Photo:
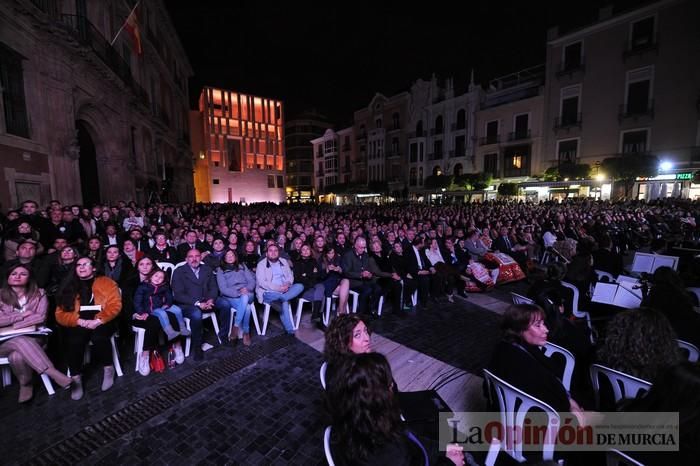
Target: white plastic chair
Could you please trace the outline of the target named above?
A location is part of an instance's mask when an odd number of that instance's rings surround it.
[[[324,325],[328,325],[330,321],[330,315],[332,310],[335,309],[333,305],[333,300],[337,300],[340,296],[333,294],[332,296],[326,298],[325,309],[323,316],[323,321]],[[351,312],[356,313],[359,300],[359,293],[351,290],[349,292],[348,302],[346,308],[347,313]],[[352,301],[352,304],[349,302]]]
[[[175,265],[169,262],[156,262],[156,265],[163,271],[172,273],[175,267]]]
[[[325,379],[327,367],[327,362],[323,362],[323,363],[320,368],[319,375],[321,384],[323,389],[325,390],[326,388],[326,381]]]
[[[590,337],[591,343],[595,344],[595,337],[594,330],[592,325],[591,318],[589,313],[584,311],[579,311],[578,307],[579,297],[579,292],[578,288],[574,285],[568,282],[560,281],[561,285],[567,288],[572,290],[573,294],[572,313],[575,317],[586,320],[586,323],[590,331]]]
[[[323,441],[324,443],[324,450],[328,466],[335,466],[332,456],[330,445],[330,439],[332,428],[330,425],[325,428]]]
[[[300,322],[303,306],[306,303],[310,303],[312,302],[308,300],[303,298],[299,298],[298,300],[296,312],[296,316],[292,320],[293,325],[295,330],[299,329]]]
[[[599,376],[602,374],[608,379],[612,387],[614,398],[616,404],[625,399],[634,399],[641,391],[648,392],[653,385],[647,381],[599,364],[592,364],[590,370],[590,374],[594,391],[596,407],[600,408],[600,391]]]
[[[618,450],[614,449],[610,449],[606,454],[606,466],[645,466],[644,464],[637,461],[631,457],[624,453]]]
[[[138,372],[141,353],[143,352],[144,343],[145,335],[145,328],[143,328],[132,326],[132,330],[135,334],[134,342],[135,364],[135,371]]]
[[[113,334],[110,339],[111,346],[112,350],[113,366],[114,366],[116,375],[119,377],[123,376],[123,372],[121,366],[115,338],[116,334]],[[90,346],[92,345],[92,341],[86,346],[84,358],[85,363],[89,363],[90,359]],[[70,376],[70,368],[67,372],[67,375]]]
[[[255,304],[251,301],[248,305],[251,311],[251,316],[256,329],[258,335],[262,334],[261,333],[260,327],[256,310]],[[230,318],[229,331],[233,327],[236,310],[234,307],[230,307],[231,314]]]
[[[595,272],[599,281],[603,281],[603,277],[607,278],[609,283],[613,283],[616,280],[613,275],[607,272],[596,269],[595,268]]]
[[[560,354],[564,357],[565,361],[564,371],[561,380],[562,384],[568,392],[571,386],[571,381],[575,364],[575,356],[567,349],[552,343],[547,342],[543,348],[544,355],[551,358],[553,354]]]
[[[531,299],[516,293],[512,292],[511,291],[511,296],[514,304],[535,304],[535,301]]]
[[[202,322],[206,319],[211,319],[214,330],[219,344],[221,344],[221,340],[219,336],[219,330],[218,320],[214,311],[202,313]],[[191,347],[191,335],[186,337],[185,352],[185,356],[188,357],[190,353]],[[190,320],[189,318],[184,318],[185,325],[187,329],[191,331]]]
[[[378,303],[378,307],[377,314],[380,318],[381,317],[384,303],[384,296],[380,296],[379,302]],[[397,310],[396,312],[398,312]]]
[[[700,351],[697,346],[693,344],[683,340],[677,339],[679,348],[688,351],[687,361],[694,363],[698,361],[700,355]]]
[[[0,370],[2,373],[2,384],[4,388],[11,385],[12,380],[12,375],[11,370],[10,363],[8,358],[0,358]],[[47,391],[48,395],[54,395],[55,393],[51,380],[47,374],[41,374],[40,376],[44,386]]]
[[[483,372],[489,388],[495,391],[499,402],[501,422],[505,427],[506,437],[512,436],[515,431],[523,432],[524,422],[529,412],[534,408],[544,411],[547,417],[547,426],[543,441],[542,457],[544,461],[553,460],[555,445],[560,423],[560,418],[558,414],[552,407],[517,388],[484,369]],[[499,439],[502,449],[518,462],[523,462],[527,459],[522,455],[523,447],[522,442],[517,442],[507,438]],[[555,440],[549,443],[548,440]]]

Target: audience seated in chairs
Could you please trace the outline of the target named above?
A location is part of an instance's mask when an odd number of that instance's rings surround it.
[[[221,296],[217,299],[224,301],[235,310],[235,320],[229,335],[229,341],[237,343],[238,339],[242,339],[245,346],[251,345],[250,324],[251,310],[249,304],[253,303],[256,284],[255,276],[245,263],[239,262],[237,252],[229,248],[224,254],[220,266],[217,270],[216,277]]]
[[[570,412],[575,415],[581,425],[586,425],[588,413],[570,396],[556,375],[550,359],[544,356],[542,348],[547,342],[549,331],[545,323],[546,317],[545,313],[539,306],[528,304],[510,305],[504,315],[502,325],[504,333],[503,340],[498,344],[487,368],[496,375],[521,390],[547,404],[559,412]]]
[[[681,278],[678,273],[671,268],[663,266],[656,269],[651,280],[651,287],[643,305],[657,310],[663,313],[668,319],[679,338],[700,347],[700,315],[694,310],[693,297],[684,287]]]
[[[382,243],[379,239],[375,239],[371,244],[370,258],[374,261],[377,269],[374,273],[378,276],[377,282],[381,289],[381,295],[391,297],[391,301],[392,311],[396,314],[401,313],[402,285],[400,275],[396,273],[393,267],[389,253],[384,251]]]
[[[37,287],[29,268],[20,264],[16,264],[9,269],[7,278],[0,289],[0,330],[31,330],[36,326],[44,324],[47,315],[48,299],[43,290]],[[33,396],[32,373],[43,374],[47,375],[60,386],[65,388],[71,385],[71,378],[57,370],[44,351],[40,336],[22,335],[17,335],[0,343],[0,357],[8,359],[11,368],[20,383],[19,398],[20,403],[29,401]]]
[[[655,380],[660,372],[671,366],[678,364],[682,359],[678,348],[677,337],[667,318],[657,310],[646,308],[623,311],[617,315],[607,324],[604,340],[597,352],[597,359],[601,364],[624,373],[644,380],[651,381]]]
[[[631,412],[679,412],[679,436],[680,440],[678,452],[628,452],[629,455],[646,466],[689,465],[697,463],[700,452],[700,366],[686,362],[666,367],[660,371],[654,380],[651,390],[641,398],[632,401],[625,406],[624,411]]]
[[[56,320],[63,330],[63,350],[73,380],[71,394],[72,400],[80,400],[83,395],[82,373],[85,350],[88,343],[92,343],[92,358],[98,365],[103,367],[103,376],[102,391],[110,390],[114,381],[115,369],[113,364],[110,340],[117,329],[115,320],[121,311],[122,303],[117,283],[105,276],[96,276],[96,264],[88,257],[82,257],[77,260],[74,272],[59,291],[57,297]],[[100,306],[100,311],[81,311],[82,306]]]
[[[365,315],[376,311],[379,299],[381,295],[381,288],[377,283],[378,273],[378,268],[367,252],[367,242],[364,237],[358,236],[355,240],[353,249],[346,252],[342,258],[342,268],[344,276],[350,280],[350,289],[359,293],[358,299],[359,301],[359,312]]]
[[[280,249],[274,242],[268,245],[266,252],[266,257],[257,264],[256,273],[256,296],[261,303],[271,305],[277,302],[281,303],[280,312],[280,319],[287,334],[294,334],[294,325],[292,321],[289,301],[300,295],[305,287],[299,283],[294,283],[294,277],[293,272],[288,261],[280,256]]]
[[[341,266],[341,258],[338,254],[335,249],[329,246],[325,246],[323,254],[319,260],[320,274],[320,278],[324,287],[324,294],[327,299],[335,295],[338,297],[338,306],[337,304],[338,313],[344,313],[346,312],[349,295],[350,285],[349,279],[343,277],[343,270]],[[323,319],[321,319],[318,324],[321,329],[324,329],[323,324]]]
[[[388,465],[405,466],[430,463],[427,450],[416,436],[402,422],[399,404],[393,390],[394,383],[389,363],[383,355],[370,352],[341,358],[328,381],[327,396],[327,404],[332,421],[330,444],[330,453],[335,465]],[[461,466],[465,463],[462,447],[450,446],[445,455],[431,464],[453,464]]]
[[[220,334],[216,337],[221,341],[225,341],[229,335],[230,307],[228,303],[216,302],[219,292],[213,270],[208,266],[201,263],[201,253],[197,248],[186,250],[186,264],[174,270],[172,280],[172,288],[175,302],[182,310],[184,316],[190,320],[191,332],[191,339],[194,349],[195,361],[203,358],[202,342],[203,338],[202,319],[202,314],[208,312],[216,312],[220,326]]]
[[[390,261],[393,269],[400,278],[402,282],[402,290],[401,301],[404,309],[415,313],[415,307],[412,300],[412,297],[417,288],[417,280],[409,272],[409,261],[403,250],[403,246],[402,242],[397,240],[393,243],[393,247],[390,256]]]
[[[303,285],[304,289],[299,297],[311,302],[312,306],[312,310],[311,321],[318,321],[322,320],[322,308],[325,302],[325,289],[323,284],[320,279],[321,275],[319,262],[313,257],[311,246],[307,244],[303,244],[300,250],[300,257],[294,262],[293,266],[294,282]]]
[[[180,341],[175,341],[180,335],[189,336],[190,332],[185,325],[181,309],[173,303],[173,294],[166,280],[166,275],[164,271],[156,269],[151,274],[148,280],[141,283],[136,290],[134,298],[134,311],[132,315],[132,326],[145,329],[144,342],[142,354],[136,356],[140,358],[138,367],[140,375],[147,376],[150,372],[150,363],[149,356],[151,351],[158,349],[159,334],[161,330],[165,333],[168,342],[173,341],[173,350],[175,354],[175,362],[181,365],[184,361],[184,355]]]

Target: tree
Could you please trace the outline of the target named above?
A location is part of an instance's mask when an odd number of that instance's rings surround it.
[[[424,185],[426,189],[440,189],[444,188],[447,189],[453,182],[453,176],[447,175],[431,175],[426,177],[424,181]]]
[[[548,168],[543,174],[544,181],[561,181],[565,179],[576,180],[586,179],[590,177],[591,169],[590,165],[586,164],[563,163],[561,165]]]
[[[502,196],[509,197],[517,196],[520,190],[519,184],[513,183],[501,183],[498,188],[498,194]]]
[[[644,154],[626,154],[621,156],[608,158],[604,159],[601,165],[601,170],[605,173],[612,179],[623,183],[624,189],[624,197],[629,198],[630,192],[635,182],[637,177],[655,177],[658,173],[659,160],[656,156]]]

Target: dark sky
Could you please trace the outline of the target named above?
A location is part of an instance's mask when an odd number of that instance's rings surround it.
[[[417,78],[429,79],[433,72],[440,78],[454,76],[458,93],[468,83],[470,71],[474,67],[476,81],[484,84],[494,77],[544,62],[546,30],[551,24],[571,27],[588,24],[597,17],[598,8],[610,0],[567,1],[559,0],[424,2],[408,8],[409,2],[339,2],[309,3],[286,1],[276,6],[273,2],[256,2],[200,0],[196,2],[170,1],[166,4],[195,73],[190,83],[191,102],[195,102],[203,84],[217,86],[251,94],[281,99],[285,102],[287,119],[302,111],[314,108],[328,116],[337,126],[351,123],[352,112],[367,105],[374,94],[380,92],[388,96],[408,89]],[[624,0],[616,2],[616,9],[645,2],[643,0]]]

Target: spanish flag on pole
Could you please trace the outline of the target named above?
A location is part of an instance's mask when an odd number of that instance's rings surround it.
[[[122,30],[126,30],[133,40],[135,49],[138,55],[141,55],[143,52],[141,40],[140,28],[139,27],[137,14],[140,1],[139,0],[131,11],[126,20],[111,42],[112,46],[117,39]]]

